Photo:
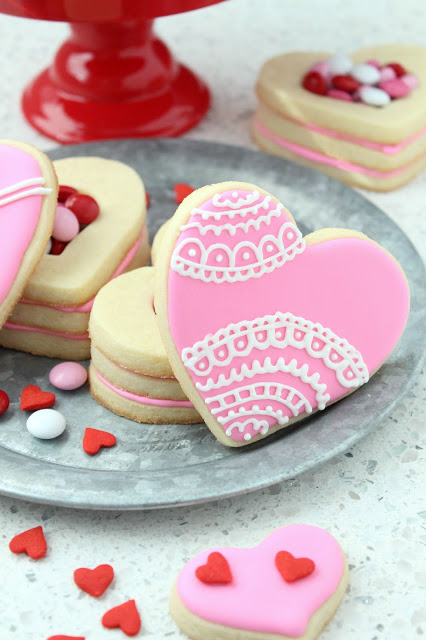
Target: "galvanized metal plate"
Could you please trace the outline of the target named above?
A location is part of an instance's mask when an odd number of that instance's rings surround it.
[[[0,386],[11,396],[11,407],[0,419],[0,493],[33,501],[73,507],[104,509],[143,509],[195,503],[243,493],[291,478],[329,459],[350,447],[381,423],[410,388],[421,367],[425,338],[425,268],[409,239],[384,213],[356,192],[324,175],[269,155],[236,147],[184,140],[123,140],[64,147],[50,153],[53,160],[70,156],[98,155],[125,161],[140,173],[150,194],[149,225],[151,236],[176,208],[173,185],[184,181],[196,187],[229,179],[253,182],[272,192],[289,208],[304,233],[323,227],[351,227],[378,241],[398,259],[410,280],[412,306],[407,327],[401,340],[389,359],[369,383],[347,398],[299,423],[249,447],[230,449],[219,444],[204,425],[140,425],[119,417],[100,406],[92,399],[86,387],[75,392],[57,392],[56,408],[66,416],[67,428],[63,435],[52,441],[36,440],[25,428],[27,415],[19,409],[19,393],[27,384],[36,384],[45,389],[49,389],[48,374],[55,361],[8,350],[0,350]],[[92,458],[83,452],[81,444],[87,426],[111,431],[117,436],[118,444],[113,450],[104,450]]]

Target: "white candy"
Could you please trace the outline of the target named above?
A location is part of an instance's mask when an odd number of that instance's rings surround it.
[[[52,439],[57,437],[62,434],[66,426],[66,421],[63,415],[57,411],[52,409],[43,409],[35,412],[27,419],[26,427],[32,436],[42,439]]]
[[[362,84],[372,85],[377,83],[380,79],[380,71],[375,67],[371,65],[365,64],[360,64],[353,67],[350,73],[356,80]]]
[[[51,250],[52,246],[52,242],[51,238],[50,238],[47,245],[45,252],[47,254],[49,254]]]
[[[327,60],[329,71],[331,76],[338,75],[343,75],[348,74],[351,70],[353,66],[352,60],[347,56],[343,54],[338,53],[333,56]]]
[[[386,92],[381,89],[367,86],[368,87],[360,87],[359,94],[361,101],[368,105],[380,107],[385,106],[391,101],[390,96]]]

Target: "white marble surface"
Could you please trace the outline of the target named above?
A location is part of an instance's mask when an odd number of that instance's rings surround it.
[[[347,553],[351,569],[351,586],[339,611],[322,636],[329,640],[413,640],[426,634],[426,507],[424,497],[424,472],[426,440],[424,414],[426,399],[425,376],[379,429],[347,453],[296,479],[244,497],[190,508],[140,513],[108,513],[75,511],[0,498],[0,576],[0,636],[2,640],[42,640],[59,633],[85,636],[87,640],[103,640],[125,637],[121,632],[102,629],[99,619],[108,608],[134,597],[142,614],[143,630],[140,636],[159,640],[182,637],[167,613],[168,594],[177,571],[188,558],[207,547],[225,545],[254,545],[273,528],[292,522],[304,522],[326,527],[338,538]],[[349,51],[363,45],[400,41],[424,44],[426,13],[419,0],[359,0],[355,3],[342,3],[337,0],[306,0],[299,2],[276,0],[235,0],[197,12],[158,20],[157,31],[184,60],[208,78],[213,94],[213,106],[206,120],[187,137],[252,146],[247,128],[254,104],[252,89],[260,64],[269,57],[289,49],[341,49]],[[33,131],[23,119],[18,105],[21,88],[49,59],[67,32],[65,25],[38,23],[0,15],[0,136],[25,140],[48,150],[54,144]],[[398,221],[425,258],[426,252],[426,172],[405,188],[391,194],[365,194]],[[113,564],[117,578],[100,601],[78,591],[71,578],[77,566],[92,566],[107,562]],[[37,562],[10,554],[7,543],[15,533],[43,523],[49,546],[47,558]]]

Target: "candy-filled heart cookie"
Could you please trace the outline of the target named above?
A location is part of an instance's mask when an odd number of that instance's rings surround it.
[[[292,638],[314,640],[332,618],[342,599],[348,583],[348,568],[343,552],[336,540],[325,530],[309,525],[292,525],[275,530],[256,547],[246,549],[222,548],[202,553],[188,562],[179,575],[171,596],[170,611],[173,618],[182,631],[195,640],[288,640]],[[214,571],[213,565],[220,560],[221,566],[226,567],[226,579],[219,578],[215,580],[210,579]],[[289,560],[284,571],[280,560],[284,553]]]
[[[154,268],[144,267],[120,276],[103,287],[96,297],[90,319],[89,328],[91,340],[91,364],[89,370],[90,391],[93,397],[101,404],[118,414],[138,422],[145,422],[157,424],[180,423],[196,423],[201,421],[199,414],[188,399],[174,376],[165,351],[158,328],[153,307],[154,283]]]
[[[237,446],[258,440],[342,398],[367,382],[391,353],[403,331],[409,311],[409,287],[401,267],[387,251],[363,234],[349,229],[321,229],[303,238],[291,215],[272,195],[249,183],[227,182],[199,189],[185,200],[167,226],[156,265],[155,307],[162,337],[172,368],[184,391],[213,433],[224,445]]]
[[[58,186],[52,164],[46,155],[34,147],[23,143],[4,140],[0,140],[0,251],[1,259],[0,282],[0,329],[6,320],[20,297],[27,282],[43,255],[53,227]]]
[[[264,150],[320,170],[344,182],[367,189],[385,191],[397,188],[415,177],[426,165],[426,48],[401,45],[381,45],[363,49],[350,56],[320,52],[293,52],[268,60],[261,69],[256,86],[258,102],[252,128],[252,135],[257,144]]]
[[[146,226],[146,201],[144,187],[141,180],[134,170],[121,162],[95,157],[74,157],[53,162],[60,186],[59,195],[62,202],[58,205],[53,233],[54,239],[50,253],[44,256],[26,286],[23,296],[0,334],[0,344],[39,355],[75,360],[89,358],[90,342],[88,334],[88,322],[95,295],[104,284],[121,273],[146,264],[149,257],[148,232]],[[72,240],[66,240],[71,227]]]

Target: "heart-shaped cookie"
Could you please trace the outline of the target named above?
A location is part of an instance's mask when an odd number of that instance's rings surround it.
[[[197,575],[198,567],[205,564],[211,551],[202,553],[188,562],[179,575],[171,597],[170,607],[171,615],[184,633],[197,640],[210,638],[237,638],[249,638],[253,640],[300,638],[304,640],[314,640],[333,616],[343,596],[348,583],[348,568],[342,551],[336,540],[327,532],[317,527],[305,525],[292,525],[275,530],[256,547],[247,549],[223,548],[214,551],[223,555],[229,565],[234,580],[225,584],[209,584],[200,580]],[[276,556],[285,551],[295,557],[309,558],[315,567],[311,573],[292,582],[285,581],[275,563]]]
[[[340,399],[366,382],[392,352],[404,328],[409,310],[409,287],[401,267],[387,251],[361,233],[343,229],[322,229],[303,238],[290,213],[272,196],[258,187],[244,183],[224,183],[199,189],[184,201],[167,227],[156,266],[155,305],[161,333],[173,370],[183,389],[216,437],[224,444],[235,446],[252,442]]]
[[[29,145],[0,139],[0,249],[1,261],[0,280],[0,329],[4,323],[18,300],[29,278],[43,255],[53,227],[56,206],[57,190],[57,181],[51,162],[44,153]]]
[[[426,113],[424,107],[426,96],[426,48],[404,45],[381,45],[362,49],[349,56],[334,56],[326,52],[291,52],[268,60],[262,67],[256,85],[258,102],[251,132],[256,143],[264,150],[322,171],[342,181],[364,188],[382,191],[394,189],[408,182],[426,166]]]

